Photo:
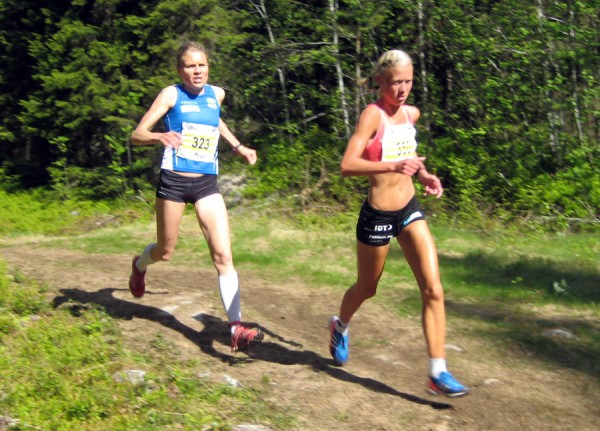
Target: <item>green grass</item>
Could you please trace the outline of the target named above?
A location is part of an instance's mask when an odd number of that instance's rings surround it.
[[[2,204],[0,211],[0,235],[6,238],[24,235],[76,235],[107,226],[115,226],[141,219],[149,220],[153,213],[153,208],[147,203],[134,197],[130,197],[112,201],[94,201],[76,200],[58,201],[53,199],[51,190],[39,189],[27,192],[8,193],[0,188],[0,200]]]
[[[328,218],[333,224],[327,230],[321,226],[305,225],[306,221],[296,219],[290,220],[283,217],[254,217],[251,223],[239,223],[235,212],[232,216],[233,241],[236,266],[261,267],[273,280],[287,279],[291,281],[302,279],[302,282],[315,287],[335,287],[350,283],[355,273],[354,264],[354,240],[336,222],[334,217]]]
[[[165,338],[157,337],[149,342],[147,350],[143,352],[130,351],[123,344],[117,322],[98,307],[72,307],[67,304],[57,308],[50,307],[43,295],[45,289],[19,276],[11,280],[3,263],[0,267],[0,299],[0,415],[18,419],[19,425],[10,429],[93,430],[229,430],[232,423],[253,423],[257,420],[285,429],[293,425],[293,417],[277,410],[261,399],[260,391],[255,389],[235,388],[202,380],[197,375],[206,367],[199,361],[183,361],[178,358],[175,349]],[[120,381],[113,376],[130,369],[140,369],[148,372],[143,383],[137,384]]]
[[[260,390],[231,388],[204,382],[195,377],[202,363],[180,361],[165,336],[149,340],[146,351],[131,351],[122,345],[117,324],[100,309],[85,309],[76,317],[68,307],[55,309],[44,301],[44,288],[16,273],[10,278],[2,267],[0,285],[0,415],[22,418],[23,422],[44,429],[112,430],[227,429],[233,421],[255,418],[284,430],[294,419],[262,402]],[[451,338],[482,338],[501,352],[507,352],[507,360],[538,361],[549,366],[572,368],[600,379],[600,244],[595,233],[550,233],[496,223],[474,226],[444,224],[431,217],[431,229],[435,237],[446,298]],[[252,206],[242,205],[230,209],[235,264],[239,269],[275,284],[302,284],[313,289],[329,289],[339,293],[339,300],[356,275],[354,227],[356,211],[340,214],[325,212],[302,213],[280,204],[258,202]],[[28,241],[28,235],[51,235],[44,245],[104,254],[133,254],[155,238],[155,227],[146,205],[70,203],[59,206],[37,206],[30,202],[18,205],[23,196],[11,196],[12,202],[0,212],[12,211],[5,238]],[[419,317],[421,304],[417,286],[398,246],[393,244],[375,301],[403,316]],[[208,268],[212,267],[208,251],[192,211],[186,211],[174,263],[184,263],[191,255]],[[138,387],[115,382],[111,377],[116,371],[133,368],[147,368],[149,383]],[[570,330],[576,337],[568,339],[548,338],[543,331],[558,328]],[[75,204],[83,209],[76,223],[66,223]],[[114,212],[113,222],[104,224],[96,221]],[[331,303],[333,311],[340,303]]]

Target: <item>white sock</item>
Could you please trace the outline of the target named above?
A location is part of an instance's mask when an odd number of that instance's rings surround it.
[[[447,372],[446,360],[443,358],[430,358],[430,373],[431,377],[438,378],[439,378],[439,375],[443,372]]]
[[[136,263],[136,266],[138,270],[142,272],[146,271],[147,266],[151,264],[155,263],[150,254],[150,252],[154,247],[157,243],[152,243],[148,245],[147,245],[140,256]]]
[[[341,321],[342,320],[338,318],[336,322],[336,328],[335,326],[336,331],[345,336],[347,336],[349,331],[349,323],[345,323]]]
[[[232,334],[235,329],[235,327],[239,325],[241,320],[241,305],[239,285],[238,275],[236,271],[223,275],[219,275],[219,288],[222,302],[228,318],[228,320],[231,325]]]

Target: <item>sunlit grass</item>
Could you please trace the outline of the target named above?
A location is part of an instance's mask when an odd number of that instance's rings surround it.
[[[560,364],[582,370],[600,378],[600,364],[596,359],[600,354],[600,242],[591,233],[548,233],[491,223],[489,227],[446,225],[430,216],[430,226],[436,241],[450,327],[455,335],[483,337],[503,349],[525,352],[549,363],[557,363],[556,351],[561,354]],[[345,290],[356,280],[355,212],[339,213],[299,212],[291,208],[257,203],[253,206],[239,206],[230,209],[234,259],[237,268],[266,282],[280,285],[301,283],[311,289],[327,289],[338,295],[330,309],[336,310]],[[144,208],[143,215],[130,222],[95,227],[77,234],[40,240],[48,247],[68,248],[89,253],[134,255],[155,238],[154,220]],[[377,295],[371,299],[404,317],[419,318],[421,311],[421,298],[413,276],[397,243],[393,242]],[[181,233],[174,260],[169,264],[182,265],[192,258],[200,265],[212,268],[209,252],[192,210],[188,208],[181,226]],[[544,331],[556,328],[569,330],[575,337],[558,342],[543,335]],[[14,328],[18,321],[1,317],[0,322],[7,328]],[[160,340],[155,340],[154,348],[160,348]]]
[[[82,234],[109,226],[118,226],[130,223],[135,220],[149,220],[152,214],[152,209],[149,204],[133,197],[129,197],[112,201],[97,201],[73,200],[59,201],[53,198],[50,191],[42,189],[11,193],[0,189],[0,200],[2,204],[0,208],[0,234],[3,238],[18,237],[24,235],[50,235],[54,236]]]
[[[262,400],[260,392],[255,389],[233,388],[225,384],[211,382],[198,377],[199,372],[206,367],[197,360],[187,361],[180,359],[169,340],[158,337],[148,341],[147,349],[142,352],[129,350],[124,344],[117,321],[99,307],[72,307],[68,302],[57,308],[49,307],[43,296],[43,289],[22,278],[18,284],[9,278],[3,263],[0,267],[0,289],[2,317],[0,324],[0,413],[19,421],[18,429],[86,430],[153,430],[160,431],[169,429],[196,430],[200,429],[229,430],[232,423],[241,422],[253,423],[258,419],[263,423],[271,423],[279,429],[289,429],[294,422],[294,418]],[[146,374],[142,383],[133,383],[116,379],[115,375],[131,369],[143,370]],[[21,295],[22,291],[28,292],[26,298]]]

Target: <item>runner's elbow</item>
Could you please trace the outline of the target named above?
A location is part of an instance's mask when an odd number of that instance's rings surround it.
[[[349,163],[342,160],[341,165],[340,163],[340,168],[342,176],[346,177],[352,175],[353,171],[349,165]]]

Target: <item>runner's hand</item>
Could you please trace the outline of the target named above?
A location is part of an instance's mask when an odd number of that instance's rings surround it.
[[[440,198],[443,193],[443,188],[440,180],[438,177],[423,170],[418,175],[419,180],[425,189],[425,196],[430,195]]]
[[[237,152],[246,159],[247,163],[251,165],[255,164],[257,160],[257,154],[255,149],[249,148],[243,145],[238,148]]]
[[[182,141],[182,136],[179,132],[170,131],[168,132],[158,134],[160,135],[158,139],[165,147],[171,147],[177,149],[181,145]]]
[[[421,168],[425,168],[424,167],[423,161],[427,158],[423,157],[417,157],[413,158],[407,159],[397,162],[394,168],[395,171],[405,175],[411,176],[418,172]]]

